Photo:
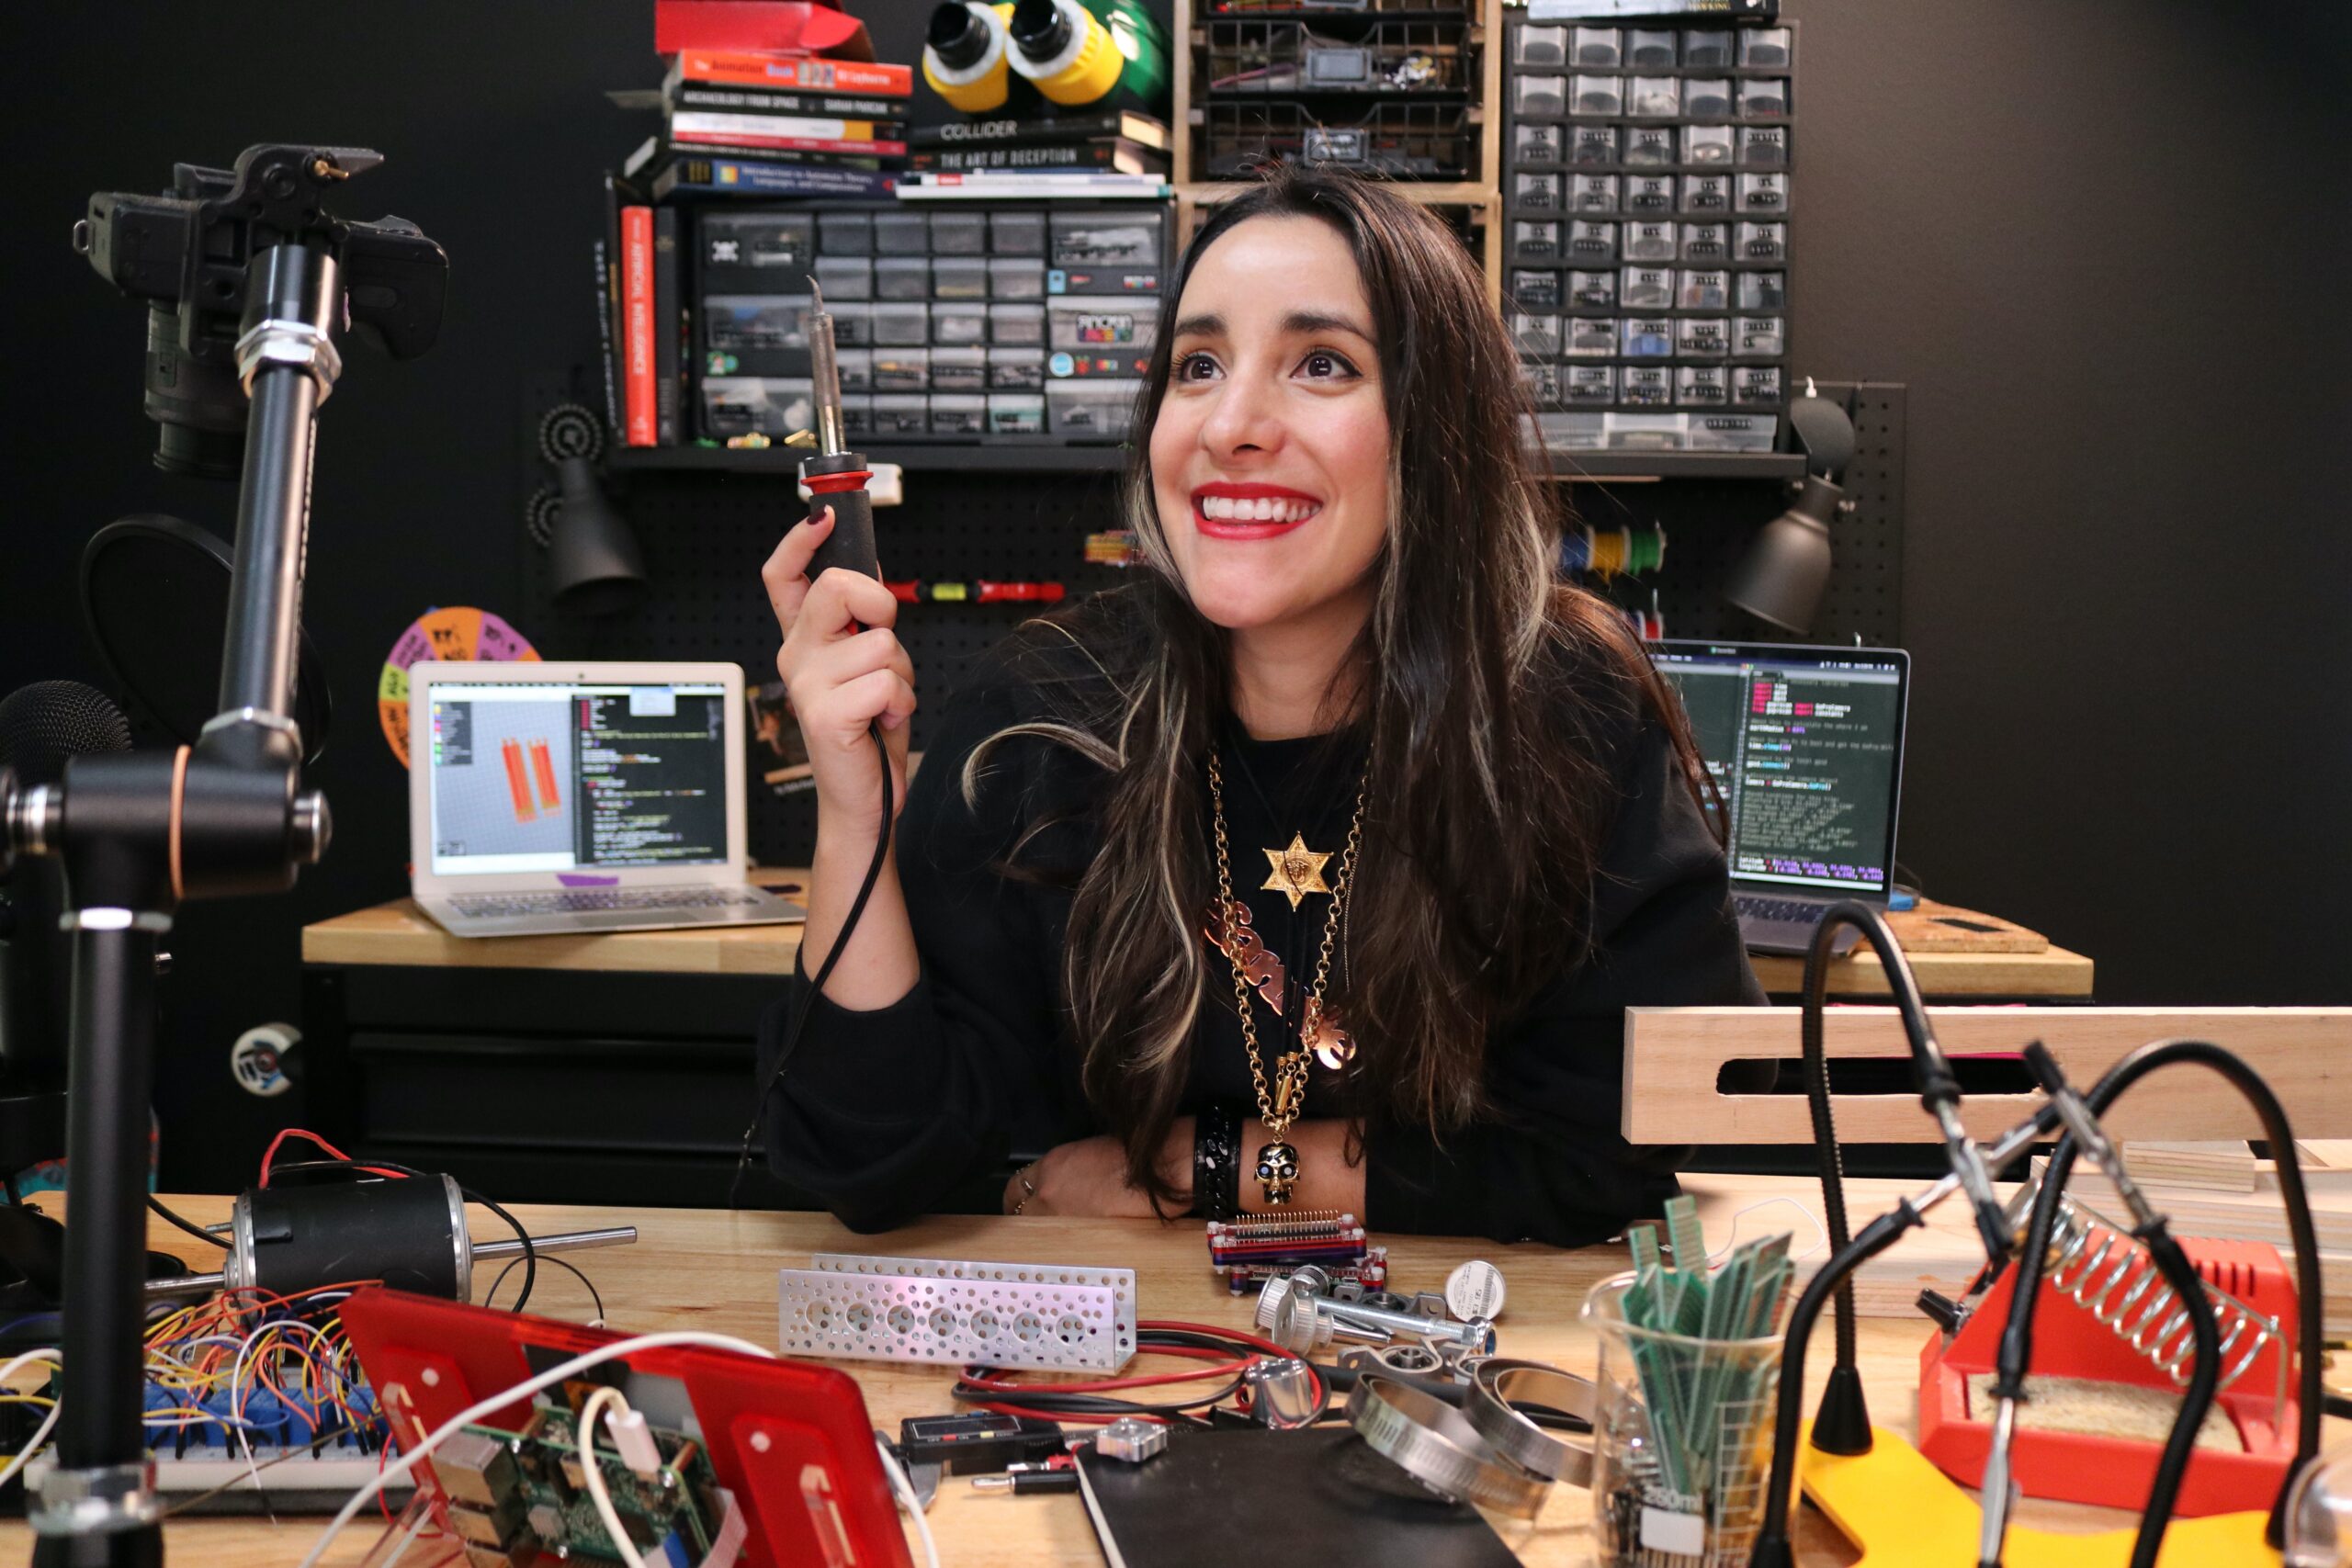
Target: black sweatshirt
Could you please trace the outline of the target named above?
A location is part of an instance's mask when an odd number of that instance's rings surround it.
[[[898,1003],[859,1013],[817,996],[794,1061],[763,1111],[768,1160],[779,1176],[816,1195],[853,1230],[883,1230],[919,1216],[974,1172],[1108,1130],[1084,1099],[1059,975],[1070,894],[994,870],[1030,821],[1098,794],[1107,774],[1056,742],[1016,737],[992,753],[975,812],[963,804],[963,762],[983,738],[1043,711],[1043,699],[1002,648],[987,659],[943,713],[899,823],[899,868],[920,956],[921,978]],[[1729,903],[1725,858],[1681,777],[1666,728],[1655,719],[1605,745],[1619,794],[1594,895],[1591,955],[1488,1037],[1488,1091],[1506,1115],[1446,1133],[1375,1120],[1365,1130],[1365,1223],[1375,1230],[1483,1235],[1574,1246],[1603,1238],[1672,1195],[1671,1152],[1633,1150],[1619,1134],[1623,1011],[1627,1006],[1761,1003]],[[1332,900],[1311,895],[1294,914],[1283,893],[1265,889],[1266,852],[1301,833],[1335,878],[1364,755],[1360,736],[1253,742],[1227,721],[1220,737],[1233,888],[1288,974],[1288,1001],[1279,1020],[1253,996],[1261,1052],[1269,1065],[1295,1033]],[[1256,1103],[1224,956],[1213,951],[1182,1112],[1221,1097]],[[1082,870],[1100,839],[1084,818],[1050,827],[1022,852],[1023,865]],[[808,995],[806,968],[762,1022],[758,1081],[769,1083],[791,1010]],[[1318,1068],[1309,1084],[1306,1117],[1338,1114],[1337,1078]],[[1263,1124],[1244,1114],[1244,1156],[1264,1140]],[[1345,942],[1335,943],[1333,987],[1345,976]],[[1205,777],[1199,787],[1204,840],[1210,807]]]

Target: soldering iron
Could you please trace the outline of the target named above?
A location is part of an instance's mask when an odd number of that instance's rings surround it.
[[[813,552],[807,574],[812,583],[828,569],[841,567],[879,581],[880,571],[874,536],[868,459],[846,446],[833,318],[825,309],[820,288],[811,276],[812,303],[807,324],[810,348],[817,454],[800,461],[799,475],[813,502],[831,509],[832,529]],[[847,947],[886,864],[896,812],[889,750],[877,720],[868,726],[880,766],[882,811],[872,861],[831,947],[812,976],[784,1035],[775,1067],[763,1083],[742,1136],[731,1202],[739,1195],[762,1111],[795,1054],[814,1003]]]
[[[833,318],[825,308],[820,288],[811,277],[812,303],[808,323],[812,369],[812,391],[818,454],[800,461],[800,482],[811,494],[812,503],[831,508],[833,522],[831,533],[818,545],[808,571],[811,582],[829,568],[842,567],[869,577],[879,577],[868,483],[872,475],[865,455],[846,449]]]

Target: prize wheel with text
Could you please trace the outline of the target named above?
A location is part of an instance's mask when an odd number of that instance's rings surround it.
[[[458,606],[433,609],[411,625],[397,641],[383,668],[379,685],[379,714],[390,746],[405,767],[409,761],[409,668],[421,660],[443,660],[538,661],[539,656],[528,641],[497,614],[472,607]]]

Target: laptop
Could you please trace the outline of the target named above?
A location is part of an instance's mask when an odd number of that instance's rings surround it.
[[[742,671],[734,663],[420,662],[410,669],[410,848],[414,900],[451,934],[469,937],[782,923],[804,919],[805,909],[748,883]]]
[[[1756,953],[1804,955],[1826,908],[1848,898],[1885,908],[1892,885],[1909,676],[1909,656],[1901,649],[1666,641],[1649,644],[1655,666],[1678,688],[1702,758],[1729,813],[1728,848],[1734,899],[1747,946]],[[1841,956],[1860,939],[1849,927],[1832,940]]]

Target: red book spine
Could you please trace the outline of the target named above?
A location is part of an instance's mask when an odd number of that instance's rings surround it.
[[[623,294],[626,445],[650,447],[657,444],[652,210],[649,206],[628,206],[622,209]]]
[[[842,94],[875,93],[901,97],[911,94],[912,68],[909,65],[687,47],[680,51],[676,73],[682,80],[726,85],[763,85],[809,92]]]
[[[699,146],[707,143],[756,149],[894,157],[905,154],[907,148],[905,141],[891,140],[851,140],[768,135],[746,132],[707,132],[673,130],[672,141],[681,146]]]

